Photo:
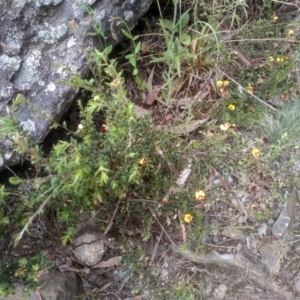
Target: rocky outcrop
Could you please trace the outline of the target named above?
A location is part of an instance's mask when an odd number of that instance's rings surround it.
[[[36,300],[40,299],[47,300],[55,300],[59,299],[64,300],[72,300],[78,298],[79,288],[79,281],[75,272],[67,272],[61,273],[57,271],[50,273],[45,280],[44,279],[41,283],[42,288],[38,291],[33,292],[29,295],[25,297],[26,288],[23,286],[19,286],[14,290],[14,294],[5,298],[0,298],[0,300]]]
[[[7,115],[7,106],[14,97],[18,94],[25,96],[32,105],[21,105],[17,117],[23,128],[34,136],[37,141],[42,141],[48,132],[52,121],[44,116],[47,114],[57,122],[70,106],[78,90],[63,82],[69,75],[69,71],[85,76],[89,70],[84,53],[81,49],[91,50],[96,46],[100,47],[99,39],[91,37],[90,32],[96,27],[101,28],[105,45],[116,44],[122,36],[121,31],[121,24],[117,21],[111,22],[112,18],[118,17],[127,22],[129,29],[133,27],[141,16],[147,12],[152,0],[104,0],[100,1],[92,0],[71,0],[67,1],[59,0],[2,0],[0,6],[0,116]],[[5,154],[0,162],[2,166],[9,161],[12,156],[9,152],[10,145],[4,152],[5,145],[1,145],[2,151]],[[38,110],[31,107],[38,107]]]

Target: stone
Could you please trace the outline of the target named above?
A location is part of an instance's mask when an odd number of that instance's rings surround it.
[[[283,236],[292,220],[295,212],[296,206],[296,204],[299,200],[298,196],[298,192],[295,187],[293,187],[290,192],[288,197],[284,205],[278,218],[274,224],[272,230],[273,235],[276,237],[283,237]]]
[[[64,272],[66,273],[55,272],[51,277],[51,279],[47,283],[39,292],[42,297],[42,299],[49,300],[57,299],[70,300],[76,299],[76,296],[78,296],[79,290],[78,280],[77,276],[75,272]]]
[[[274,240],[270,242],[267,242],[261,246],[260,251],[261,256],[262,258],[262,262],[266,271],[267,271],[269,277],[271,278],[276,275],[278,275],[281,267],[282,259],[285,255],[287,251],[287,246],[280,240]]]
[[[213,293],[213,295],[216,300],[220,300],[225,299],[226,293],[228,288],[227,287],[225,284],[222,284],[218,285],[215,289]]]
[[[105,245],[99,234],[93,233],[86,232],[86,233],[80,236],[74,240],[75,249],[74,250],[77,259],[80,264],[92,267],[101,262],[106,250]]]
[[[137,22],[147,11],[153,0],[105,0],[101,1],[89,0],[80,1],[74,0],[65,1],[59,0],[1,0],[0,8],[0,117],[8,114],[7,107],[18,94],[23,96],[30,102],[21,105],[17,113],[17,119],[26,131],[32,135],[39,142],[43,140],[49,131],[49,126],[55,121],[59,121],[72,104],[78,92],[78,88],[72,88],[64,82],[69,79],[70,74],[67,69],[84,77],[90,72],[85,53],[96,48],[102,50],[104,45],[116,45],[123,36],[121,29],[126,27],[116,20],[112,22],[113,18],[120,18],[127,22],[128,28],[132,29]],[[100,42],[99,38],[94,38],[88,34],[100,23],[105,41]],[[0,163],[0,170],[7,164],[11,164],[11,159],[1,158]],[[13,156],[11,152],[3,151],[1,144],[1,152]],[[32,108],[37,106],[38,110]]]
[[[300,278],[297,277],[294,281],[294,287],[297,294],[298,296],[300,293]]]
[[[45,279],[41,284],[42,288],[38,291],[34,292],[27,296],[23,296],[26,290],[24,286],[19,286],[15,289],[14,294],[5,298],[0,298],[0,300],[35,300],[40,299],[49,300],[60,299],[67,300],[71,300],[76,299],[79,293],[79,289],[78,280],[77,276],[75,272],[69,272],[61,273],[56,271],[55,273],[49,272],[49,278]]]

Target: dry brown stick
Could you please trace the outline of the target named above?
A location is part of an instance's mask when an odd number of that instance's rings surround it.
[[[103,233],[104,237],[109,231],[113,224],[113,221],[116,215],[119,205],[121,200],[119,199],[118,201],[112,217],[106,229],[105,230],[104,235]]]
[[[163,232],[164,233],[162,229],[161,232],[156,243],[152,253],[151,260],[153,263],[154,259],[154,258],[156,254],[158,246],[163,236]]]
[[[161,228],[168,238],[170,240],[171,244],[174,244],[173,240],[171,238],[166,231],[161,223],[160,223],[155,214],[151,209],[150,207],[149,209],[151,212],[153,216],[156,220],[160,226]]]
[[[246,93],[250,95],[252,97],[256,99],[257,101],[266,106],[272,110],[278,113],[280,112],[280,111],[265,101],[261,99],[255,95],[251,93],[245,88],[242,86],[236,81],[231,77],[224,72],[220,70],[221,73],[230,80],[234,83],[242,90]]]

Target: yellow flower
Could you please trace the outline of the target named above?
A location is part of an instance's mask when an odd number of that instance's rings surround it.
[[[273,56],[269,56],[269,60],[272,62],[275,60]]]
[[[278,17],[275,13],[273,16],[274,21],[275,20],[279,19],[278,18]]]
[[[294,30],[290,30],[292,29],[289,30],[287,35],[290,37],[294,35]]]
[[[236,127],[236,125],[235,124],[227,123],[223,123],[225,124],[221,124],[220,127],[221,130],[224,131],[228,130],[230,128],[235,129]]]
[[[252,155],[256,158],[258,158],[260,155],[260,150],[258,148],[254,148],[251,153],[252,153]]]
[[[148,159],[146,157],[142,157],[139,161],[140,166],[141,165],[144,165],[148,163]]]
[[[193,218],[194,217],[190,214],[185,214],[184,216],[184,220],[187,224],[188,223],[192,222]]]
[[[204,191],[200,190],[196,192],[195,193],[195,198],[200,201],[205,200],[206,200],[206,195]]]
[[[281,57],[282,58],[278,57],[276,59],[277,64],[278,63],[279,63],[283,62],[283,58]]]
[[[251,94],[255,93],[254,92],[254,89],[252,85],[249,83],[247,89],[247,91]]]
[[[225,87],[229,86],[229,81],[227,80],[226,79],[223,83],[224,88]]]
[[[230,126],[230,123],[223,123],[225,124],[221,124],[220,127],[221,130],[224,131],[228,130]]]
[[[230,104],[229,106],[228,104],[228,109],[232,111],[236,110],[235,109],[235,105],[234,104]]]
[[[229,85],[229,81],[227,80],[221,81],[223,80],[218,80],[217,83],[217,85],[219,88],[224,87],[228,87]]]
[[[224,84],[222,80],[218,80],[217,83],[218,88],[219,87],[223,87],[223,83]]]

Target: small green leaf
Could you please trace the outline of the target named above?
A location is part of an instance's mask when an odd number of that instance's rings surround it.
[[[6,197],[10,194],[6,192],[5,191],[5,186],[3,185],[1,185],[0,190],[0,204],[4,201],[5,197]]]
[[[17,185],[21,183],[21,180],[17,177],[10,177],[9,180],[10,183],[14,185]]]
[[[129,54],[124,57],[129,60],[130,64],[134,67],[136,67],[136,55],[134,54]]]
[[[70,241],[71,243],[74,237],[76,229],[72,227],[68,227],[67,231],[65,231],[63,236],[61,237],[62,243],[65,247]]]
[[[132,35],[125,30],[123,29],[122,28],[122,32],[125,36],[126,37],[131,40],[132,39]]]
[[[102,52],[103,56],[106,57],[110,54],[113,48],[111,44],[110,46],[106,47]]]
[[[101,171],[100,178],[100,184],[101,186],[107,183],[109,179],[108,175],[106,174],[108,173],[102,172]]]
[[[138,179],[140,174],[139,175],[139,171],[138,168],[134,168],[130,171],[130,175],[128,181],[129,182],[134,182]]]
[[[186,45],[187,46],[191,44],[191,36],[189,34],[183,33],[182,32],[181,39],[182,44]]]
[[[13,234],[14,246],[15,248],[19,243],[21,239],[21,237],[19,233],[18,233],[14,235]]]
[[[162,25],[167,29],[171,31],[175,30],[174,29],[174,27],[173,22],[167,19],[163,19],[162,22],[163,24]]]
[[[181,27],[181,29],[185,27],[186,27],[186,26],[188,23],[190,19],[190,17],[188,11],[184,12],[186,13],[183,13],[179,20],[177,21],[176,26],[176,30],[179,27]]]
[[[51,179],[51,186],[54,188],[58,186],[59,186],[60,182],[60,179],[56,177],[52,178]]]
[[[11,222],[9,222],[9,218],[7,217],[2,217],[0,221],[0,224],[3,225],[7,225]]]
[[[136,54],[138,54],[141,48],[141,42],[139,42],[136,46],[134,52]]]

